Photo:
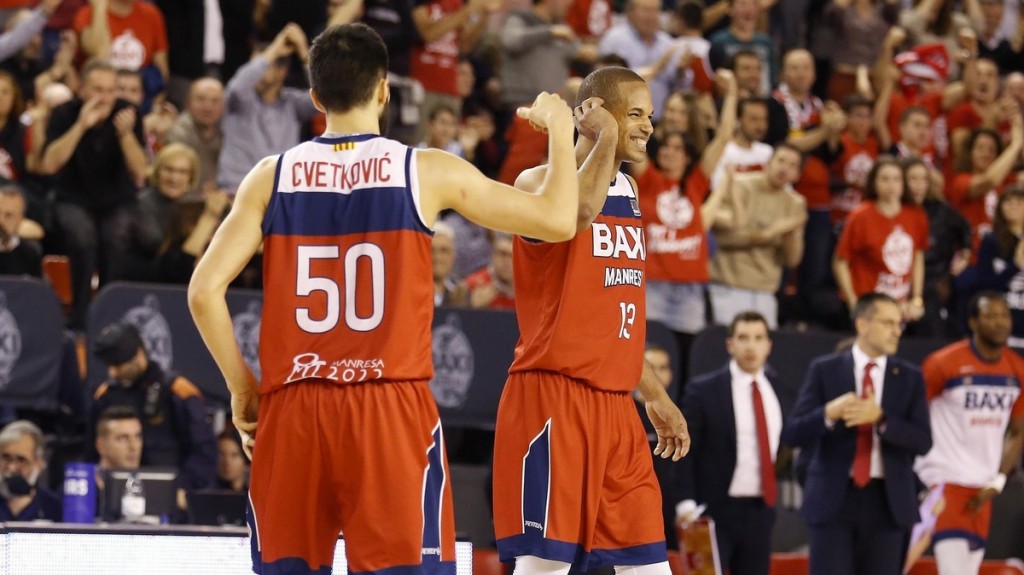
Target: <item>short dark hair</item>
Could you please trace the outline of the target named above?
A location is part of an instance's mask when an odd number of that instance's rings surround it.
[[[675,11],[677,16],[688,29],[703,29],[703,4],[694,0],[685,0],[677,5]]]
[[[968,319],[975,319],[979,317],[980,313],[981,300],[985,299],[1002,301],[1006,304],[1006,298],[1005,294],[994,290],[983,290],[974,294],[969,301],[968,306]]]
[[[100,71],[107,71],[117,74],[117,69],[109,60],[98,58],[94,58],[87,61],[82,69],[80,77],[84,83],[88,78],[93,72]]]
[[[762,323],[764,326],[770,337],[771,332],[770,327],[765,317],[759,312],[750,310],[739,313],[733,318],[728,327],[728,337],[733,337],[740,323]]]
[[[575,106],[579,106],[587,99],[593,97],[601,97],[604,101],[604,107],[610,110],[616,107],[622,99],[620,84],[635,82],[645,83],[642,77],[632,70],[624,67],[613,66],[596,70],[585,77],[578,91]]]
[[[800,157],[802,162],[804,158],[804,153],[798,148],[792,144],[788,142],[783,141],[776,144],[774,147],[771,157],[775,157],[779,152],[783,150],[787,150],[792,152],[796,154]]]
[[[625,58],[615,53],[611,53],[607,54],[600,55],[595,64],[595,66],[611,67],[628,67],[628,63]]]
[[[103,435],[105,426],[110,422],[115,421],[120,421],[132,419],[140,421],[141,425],[141,419],[135,409],[127,405],[114,405],[105,409],[98,418],[96,424],[96,435],[99,436]]]
[[[388,55],[386,46],[380,36],[370,27],[361,23],[352,23],[329,28],[315,38],[309,51],[309,67],[311,88],[325,109],[330,112],[343,113],[363,104],[372,97],[379,81],[386,77],[388,69]]]
[[[899,124],[905,123],[911,116],[919,114],[926,116],[931,122],[932,118],[931,113],[925,108],[923,106],[915,105],[916,106],[911,106],[904,110],[900,115]]]
[[[431,122],[435,121],[440,114],[447,113],[453,116],[457,121],[459,117],[457,113],[453,107],[443,103],[441,103],[431,109],[428,116],[428,121]]]
[[[1002,154],[1004,148],[1001,134],[997,131],[990,128],[981,127],[975,129],[970,132],[968,139],[962,149],[954,151],[957,155],[959,165],[955,167],[960,171],[967,172],[973,172],[972,159],[972,151],[978,140],[983,137],[991,138],[995,144],[997,157]]]
[[[747,57],[755,59],[763,65],[763,62],[760,55],[752,49],[744,48],[734,53],[731,58],[729,58],[726,68],[735,71],[736,64],[739,59]]]
[[[737,118],[742,117],[744,112],[748,106],[764,106],[767,112],[768,104],[767,99],[756,97],[752,97],[750,98],[743,98],[738,101],[737,106]]]
[[[852,320],[863,318],[870,319],[874,314],[876,310],[876,305],[881,302],[887,302],[894,305],[898,305],[897,301],[889,295],[878,292],[869,292],[860,296],[857,300],[851,313]]]
[[[848,113],[852,112],[853,109],[859,107],[866,107],[873,110],[874,102],[870,99],[858,94],[853,94],[846,99],[844,103],[844,110]]]

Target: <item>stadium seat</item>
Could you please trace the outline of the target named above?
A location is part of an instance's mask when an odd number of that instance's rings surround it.
[[[473,550],[473,575],[507,575],[507,569],[505,565],[500,562],[497,550],[485,548],[475,547]]]

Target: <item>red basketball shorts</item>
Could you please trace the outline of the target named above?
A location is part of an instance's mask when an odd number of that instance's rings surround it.
[[[653,469],[652,454],[630,393],[600,391],[554,372],[511,373],[499,404],[494,455],[494,510],[497,545],[502,560],[509,561],[523,554],[575,564],[583,570],[610,565],[644,565],[666,561],[660,490]]]
[[[976,511],[968,508],[968,503],[982,489],[968,487],[947,483],[944,488],[945,507],[943,511],[937,518],[932,541],[939,541],[943,539],[958,538],[966,539],[972,549],[984,548],[989,532],[991,513],[991,501],[987,502]]]
[[[250,484],[250,528],[252,537],[254,572],[266,575],[301,573],[329,573],[339,533],[344,532],[349,573],[455,575],[454,517],[449,474],[438,413],[427,382],[344,385],[315,381],[305,381],[288,385],[261,398]]]

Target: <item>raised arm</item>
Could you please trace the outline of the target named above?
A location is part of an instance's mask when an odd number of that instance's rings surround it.
[[[722,69],[715,73],[715,81],[723,91],[725,96],[722,105],[719,118],[719,125],[714,138],[704,150],[701,156],[701,168],[704,174],[709,175],[713,174],[727,144],[733,136],[737,117],[738,87],[733,71]]]
[[[421,190],[421,209],[430,226],[443,209],[454,209],[475,223],[488,228],[551,242],[565,241],[575,236],[579,197],[572,137],[573,131],[571,111],[558,96],[542,92],[531,108],[519,108],[518,114],[549,134],[549,163],[546,169],[526,172],[534,174],[533,179],[521,177],[514,188],[489,179],[467,161],[439,150],[417,150],[417,169]]]
[[[109,54],[112,40],[108,20],[108,14],[109,0],[90,0],[92,12],[89,25],[82,29],[81,38],[81,45],[83,50],[90,58],[106,58]]]
[[[997,158],[983,173],[972,176],[968,193],[969,197],[976,198],[983,196],[991,189],[1002,184],[1014,166],[1024,146],[1024,119],[1018,110],[1013,116],[1011,122],[1011,141]]]

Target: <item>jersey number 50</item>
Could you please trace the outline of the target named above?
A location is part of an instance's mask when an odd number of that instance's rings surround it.
[[[369,243],[358,243],[347,249],[344,256],[345,323],[350,330],[361,332],[370,331],[378,327],[382,321],[384,313],[384,254],[379,246]],[[338,283],[331,278],[311,275],[311,261],[317,259],[339,259],[340,253],[339,246],[307,246],[300,245],[297,252],[298,260],[296,288],[296,296],[309,296],[316,292],[323,292],[326,296],[326,315],[321,319],[312,319],[309,308],[296,308],[295,315],[297,324],[303,331],[316,334],[328,332],[337,326],[340,316],[341,295]],[[368,258],[372,291],[372,311],[368,317],[357,316],[356,304],[357,270],[358,260],[363,257]]]

